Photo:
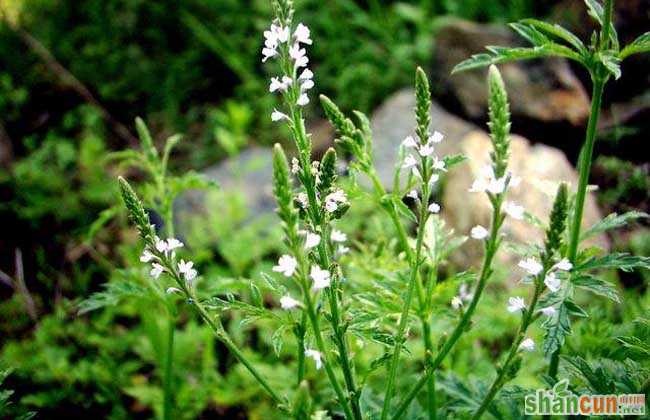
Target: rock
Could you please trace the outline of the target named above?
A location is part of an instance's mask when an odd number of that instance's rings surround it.
[[[563,153],[559,150],[542,144],[531,145],[529,141],[515,134],[511,139],[511,153],[509,169],[522,180],[520,185],[511,189],[508,194],[508,200],[524,206],[527,211],[546,223],[551,210],[557,185],[561,181],[567,181],[574,189],[578,181],[578,175]],[[492,148],[489,136],[483,130],[477,130],[468,134],[459,143],[460,151],[469,158],[462,166],[451,170],[446,179],[442,201],[442,217],[460,234],[468,234],[471,228],[479,223],[486,227],[490,224],[491,208],[486,195],[477,193],[469,193],[468,190],[483,166],[489,163],[489,154]],[[543,244],[544,232],[524,221],[506,218],[503,229],[509,241],[523,244]],[[464,267],[478,263],[483,253],[479,241],[469,240],[462,249],[460,254],[455,255],[455,262]],[[594,194],[588,193],[586,201],[582,228],[590,227],[602,217],[597,206]],[[594,239],[589,243],[606,249],[610,246],[604,235]],[[501,252],[501,258],[512,265],[518,257]]]
[[[503,64],[499,66],[510,95],[512,113],[514,117],[523,117],[545,122],[556,122],[567,121],[576,126],[584,123],[589,113],[589,99],[581,82],[577,79],[565,59],[546,59],[542,60],[530,60]],[[487,112],[487,87],[485,82],[487,69],[463,72],[452,76],[450,74],[454,66],[474,54],[484,52],[486,45],[513,46],[522,46],[526,43],[512,31],[500,25],[484,25],[461,20],[453,19],[439,30],[436,40],[436,49],[434,69],[445,93],[451,95],[460,104],[467,116],[473,119],[485,116]]]
[[[404,89],[390,96],[371,116],[371,127],[373,135],[373,148],[375,163],[380,178],[384,186],[390,189],[392,185],[394,168],[398,158],[398,151],[401,141],[409,135],[414,135],[415,121],[414,109],[415,105],[415,95],[413,89]],[[445,111],[433,101],[431,111],[431,127],[445,135],[445,139],[437,148],[437,154],[442,155],[450,155],[459,153],[458,141],[468,133],[476,129],[474,125],[463,120]]]
[[[253,219],[265,214],[273,213],[276,205],[272,190],[272,152],[270,148],[253,147],[242,151],[239,155],[227,159],[201,172],[208,178],[218,183],[222,191],[240,193],[248,210],[248,218]],[[197,216],[205,215],[210,211],[206,207],[206,197],[207,191],[189,191],[177,198],[174,204],[175,222],[177,229],[181,235],[188,232],[190,220]]]

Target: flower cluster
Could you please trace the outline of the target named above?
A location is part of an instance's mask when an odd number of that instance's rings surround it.
[[[192,287],[192,283],[198,274],[197,270],[193,268],[194,263],[190,261],[186,261],[182,259],[176,265],[176,257],[175,250],[184,246],[182,242],[175,238],[169,238],[165,240],[155,237],[153,248],[147,247],[146,246],[139,260],[144,263],[151,263],[150,275],[155,279],[159,278],[163,272],[170,273],[175,268],[182,277],[188,287]],[[179,289],[169,287],[168,292],[174,292]]]

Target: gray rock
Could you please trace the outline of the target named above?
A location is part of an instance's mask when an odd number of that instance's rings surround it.
[[[589,114],[589,98],[583,86],[573,73],[565,59],[545,59],[543,60],[530,60],[503,64],[499,66],[510,95],[513,116],[522,116],[540,121],[551,122],[567,121],[576,126],[583,124]],[[487,112],[487,87],[485,82],[487,69],[463,72],[452,76],[450,74],[454,66],[474,54],[485,51],[485,45],[512,46],[522,46],[526,43],[512,31],[501,25],[485,25],[456,19],[452,19],[440,28],[436,40],[435,62],[433,68],[444,90],[459,102],[468,116],[475,118],[483,117]]]

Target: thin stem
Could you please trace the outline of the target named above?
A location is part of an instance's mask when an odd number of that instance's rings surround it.
[[[506,382],[504,379],[510,365],[519,351],[520,346],[525,337],[528,328],[534,320],[533,316],[536,305],[540,295],[543,290],[543,281],[546,271],[544,271],[541,276],[537,278],[533,297],[530,305],[524,314],[518,333],[512,344],[506,360],[500,369],[488,392],[481,403],[478,409],[474,414],[472,419],[479,419],[488,408],[494,398]]]
[[[163,416],[165,420],[171,420],[173,417],[172,413],[173,407],[173,389],[172,385],[173,375],[173,356],[174,346],[175,324],[175,317],[170,313],[169,315],[167,333],[167,346],[166,348],[163,383],[164,382],[163,388],[164,396],[164,414]]]
[[[297,350],[298,368],[297,382],[299,386],[304,379],[305,365],[305,356],[304,352],[305,350],[304,343],[304,339],[306,330],[306,326],[307,316],[303,310],[301,317],[300,326],[300,334],[298,337],[298,348]]]
[[[476,289],[473,297],[467,309],[459,322],[429,367],[425,374],[413,387],[399,405],[395,413],[392,417],[392,420],[396,420],[400,418],[421,389],[427,384],[429,376],[433,375],[442,362],[466,329],[476,308],[488,280],[492,273],[491,264],[498,248],[498,234],[502,221],[501,210],[502,194],[496,198],[492,220],[490,238],[486,243],[484,260]]]
[[[435,375],[428,375],[427,390],[427,403],[429,418],[431,420],[435,420],[437,416],[437,404],[435,392]],[[431,329],[427,318],[423,317],[422,319],[423,331],[423,339],[425,347],[425,358],[426,364],[432,364],[434,349],[431,337]]]

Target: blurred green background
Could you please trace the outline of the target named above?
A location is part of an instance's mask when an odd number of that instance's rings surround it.
[[[145,119],[158,142],[176,132],[186,136],[171,162],[174,171],[203,170],[253,145],[267,145],[286,139],[285,133],[269,120],[276,99],[266,92],[271,71],[261,65],[262,31],[268,26],[272,10],[267,0],[0,0],[0,271],[0,367],[13,369],[1,388],[14,390],[6,419],[33,410],[39,418],[62,418],[82,413],[103,418],[149,418],[159,414],[160,388],[154,369],[162,326],[154,313],[142,315],[131,301],[79,317],[77,303],[117,277],[127,278],[134,273],[114,270],[136,259],[138,251],[120,208],[112,208],[118,201],[115,176],[123,171],[109,160],[109,153],[137,146],[132,122],[137,115]],[[335,99],[345,112],[355,109],[371,114],[389,95],[411,84],[414,66],[421,65],[429,72],[436,71],[437,38],[457,19],[501,25],[529,16],[559,19],[576,32],[586,35],[589,27],[580,1],[522,0],[426,0],[418,1],[296,0],[297,16],[311,28],[314,41],[310,54],[317,90]],[[623,68],[624,78],[610,85],[605,104],[606,123],[601,131],[592,183],[600,185],[597,197],[602,213],[649,209],[650,184],[647,142],[650,131],[650,68],[647,56],[633,59]],[[185,319],[179,332],[177,358],[180,371],[193,372],[179,380],[178,403],[185,418],[264,418],[265,406],[246,373],[237,369],[198,321]],[[272,234],[260,242],[256,223],[241,231],[232,227],[247,217],[247,203],[225,191],[227,199],[217,200],[211,208],[217,215],[205,219],[193,244],[203,271],[229,279],[219,289],[242,287],[243,277],[255,277],[270,266],[280,244]],[[558,132],[580,140],[583,125],[561,122],[545,123],[524,118],[515,121],[514,132],[562,149],[573,163],[577,156],[576,142],[558,142]],[[648,305],[646,273],[631,273],[619,280],[639,305],[624,309],[604,305],[598,309],[612,322],[591,328],[615,329]],[[650,28],[650,1],[634,0],[621,2],[617,15],[622,39],[629,39]],[[649,255],[650,233],[646,220],[609,238],[615,249]],[[445,89],[443,80],[434,80],[434,96],[446,109],[471,122],[483,123],[485,115],[469,115]],[[270,349],[269,338],[259,338],[250,346],[268,371],[280,378],[287,373]],[[508,342],[504,334],[513,324],[484,308],[497,325],[488,338],[496,349]],[[604,350],[595,331],[578,331],[576,340],[597,354]],[[314,123],[319,121],[320,110],[313,99],[310,108]],[[380,241],[384,233],[364,225],[372,239]],[[350,226],[362,225],[363,211],[350,220]],[[477,369],[489,372],[488,353]],[[219,239],[216,246],[204,238],[210,234]],[[585,75],[576,70],[576,77],[588,86]],[[251,327],[239,332],[242,343]],[[465,358],[461,348],[457,365]],[[16,280],[24,280],[26,293]]]

